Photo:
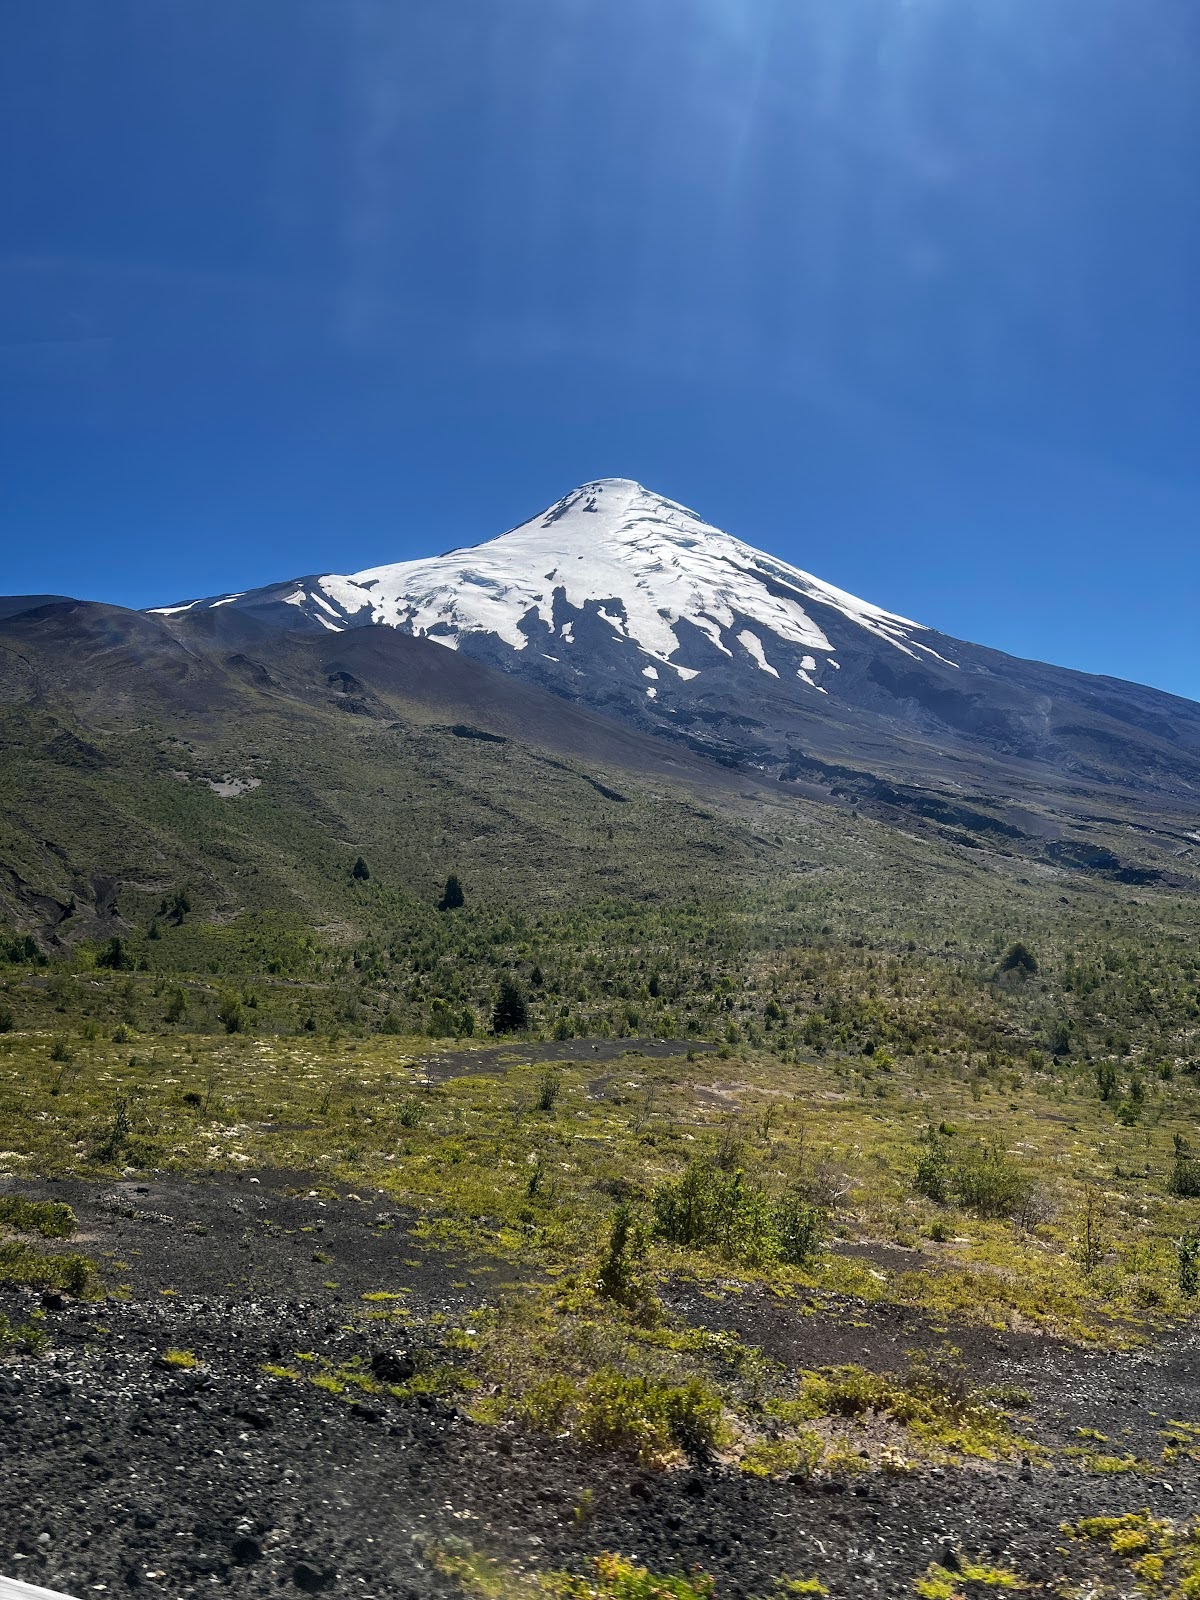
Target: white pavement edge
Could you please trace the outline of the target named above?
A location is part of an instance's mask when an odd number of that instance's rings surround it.
[[[70,1596],[26,1583],[0,1575],[0,1600],[74,1600]]]

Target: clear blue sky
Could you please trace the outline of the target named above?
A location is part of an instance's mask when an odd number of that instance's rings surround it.
[[[58,590],[139,606],[323,570],[348,570],[491,536],[592,475],[633,476],[839,585],[962,637],[1200,697],[1200,12],[1198,0],[53,0],[2,8],[0,42],[0,592]]]

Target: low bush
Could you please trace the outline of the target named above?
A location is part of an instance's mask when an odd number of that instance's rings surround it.
[[[424,1554],[435,1573],[454,1580],[460,1592],[488,1600],[519,1593],[548,1600],[715,1600],[715,1586],[712,1577],[695,1569],[686,1574],[657,1574],[622,1555],[608,1552],[592,1557],[586,1576],[557,1571],[531,1577],[517,1574],[476,1550],[467,1541],[452,1535],[435,1544],[425,1545]],[[821,1586],[797,1592],[825,1593]]]
[[[660,1185],[653,1198],[656,1234],[665,1241],[691,1248],[712,1249],[739,1262],[755,1266],[777,1262],[800,1265],[809,1261],[818,1253],[827,1229],[827,1214],[794,1189],[775,1198],[740,1169],[728,1172],[699,1159],[691,1162],[679,1181]]]
[[[558,1580],[553,1591],[562,1600],[715,1600],[715,1584],[710,1575],[694,1571],[688,1574],[657,1575],[619,1554],[606,1553],[593,1558],[594,1573],[582,1578],[563,1578]]]
[[[567,1432],[580,1446],[600,1452],[633,1453],[649,1464],[680,1454],[702,1458],[723,1440],[722,1408],[718,1397],[696,1378],[681,1385],[670,1385],[603,1367],[580,1385],[561,1375],[546,1378],[526,1392],[518,1410],[522,1420],[539,1431],[551,1433]]]
[[[2,1241],[0,1245],[0,1285],[26,1285],[43,1288],[54,1288],[78,1295],[84,1294],[91,1286],[94,1274],[94,1264],[80,1254],[42,1254],[20,1241]]]
[[[916,1192],[938,1203],[945,1203],[950,1197],[951,1167],[948,1149],[944,1139],[932,1134],[924,1140],[913,1179]]]
[[[6,1315],[0,1314],[0,1354],[14,1348],[31,1355],[41,1355],[49,1348],[50,1340],[44,1325],[44,1313],[35,1312],[24,1323],[14,1326]]]
[[[35,1201],[10,1195],[0,1197],[0,1225],[25,1233],[35,1233],[47,1238],[71,1238],[76,1230],[76,1218],[70,1206],[60,1202]]]
[[[1002,1218],[1012,1216],[1026,1201],[1032,1186],[1030,1177],[1018,1162],[994,1145],[988,1147],[976,1146],[966,1152],[955,1165],[954,1182],[959,1204],[983,1218]]]
[[[767,1412],[791,1424],[810,1422],[825,1417],[855,1420],[871,1414],[886,1415],[929,1445],[984,1459],[1011,1455],[1019,1445],[1002,1410],[971,1391],[954,1351],[935,1358],[914,1356],[907,1376],[902,1380],[849,1364],[806,1375],[796,1399],[767,1402]]]
[[[985,1219],[1028,1216],[1031,1211],[1040,1213],[1040,1207],[1030,1205],[1035,1192],[1032,1177],[1018,1161],[994,1145],[976,1144],[956,1153],[940,1131],[929,1130],[923,1138],[913,1179],[916,1192],[940,1204],[955,1200],[962,1207]]]
[[[596,1285],[599,1295],[620,1305],[645,1323],[654,1321],[660,1309],[653,1293],[637,1272],[637,1263],[645,1256],[646,1244],[643,1228],[629,1201],[622,1201],[613,1214],[607,1247],[602,1258]],[[534,1169],[535,1175],[541,1171],[540,1166]]]
[[[1200,1159],[1196,1158],[1188,1141],[1177,1133],[1174,1138],[1174,1156],[1172,1169],[1168,1184],[1169,1193],[1179,1198],[1200,1198]]]
[[[571,1433],[588,1448],[605,1451],[634,1451],[645,1460],[659,1460],[678,1450],[688,1455],[705,1455],[716,1445],[721,1435],[721,1408],[719,1400],[696,1378],[681,1386],[669,1386],[603,1369],[586,1380],[574,1409]]]

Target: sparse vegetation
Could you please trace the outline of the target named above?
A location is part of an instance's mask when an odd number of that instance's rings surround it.
[[[0,1282],[54,1294],[120,1293],[121,1269],[53,1246],[70,1222],[15,1208],[27,1179],[83,1176],[109,1187],[182,1173],[293,1170],[321,1193],[378,1194],[417,1223],[421,1244],[513,1266],[535,1287],[494,1296],[466,1265],[483,1303],[435,1322],[414,1312],[389,1278],[361,1297],[342,1252],[317,1235],[296,1240],[315,1292],[347,1297],[332,1323],[414,1335],[411,1377],[379,1379],[361,1350],[283,1349],[254,1371],[335,1409],[437,1400],[505,1440],[527,1432],[602,1472],[607,1453],[648,1468],[716,1455],[758,1493],[761,1479],[953,1468],[1041,1457],[1020,1390],[983,1391],[942,1356],[879,1372],[859,1353],[839,1366],[799,1371],[772,1356],[732,1308],[766,1296],[791,1319],[839,1318],[848,1332],[890,1304],[942,1330],[1030,1328],[1110,1348],[1141,1342],[1194,1312],[1200,1277],[1193,1140],[1200,1051],[1200,977],[1191,900],[1168,890],[1026,875],[1010,857],[987,864],[834,810],[803,828],[800,813],[745,797],[722,809],[676,794],[611,802],[568,767],[541,767],[514,748],[408,727],[384,760],[343,718],[322,748],[321,795],[352,784],[372,815],[339,833],[372,864],[364,878],[285,796],[273,810],[256,791],[231,804],[172,777],[152,796],[157,839],[193,833],[210,855],[169,860],[154,888],[122,890],[119,932],[43,947],[6,933],[0,983],[0,1105],[5,1125]],[[1071,1467],[1119,1485],[1146,1471],[1145,1446],[1074,1440]],[[972,1594],[1004,1583],[923,1563],[910,1580]],[[219,1368],[190,1326],[171,1335],[206,1370],[157,1380],[184,1390]],[[764,1579],[761,1600],[820,1591],[820,1579]],[[527,853],[481,842],[504,807]],[[138,810],[114,753],[113,802]],[[55,803],[84,826],[68,780]],[[403,742],[425,741],[421,761],[401,769]],[[594,1526],[605,1508],[587,1503],[578,1527]]]
[[[16,1195],[0,1195],[0,1228],[30,1234],[37,1234],[45,1238],[64,1239],[72,1237],[76,1230],[76,1219],[70,1207],[63,1203],[30,1200]]]

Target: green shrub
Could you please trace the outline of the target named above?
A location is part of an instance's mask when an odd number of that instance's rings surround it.
[[[22,1242],[3,1240],[0,1244],[0,1284],[58,1288],[77,1295],[86,1292],[92,1282],[94,1266],[86,1257],[78,1254],[41,1254]]]
[[[954,1182],[959,1204],[983,1218],[1001,1218],[1011,1216],[1027,1200],[1033,1182],[1018,1162],[994,1145],[989,1147],[977,1146],[966,1152],[955,1165]]]
[[[949,1199],[951,1177],[949,1152],[945,1141],[933,1133],[926,1138],[918,1160],[913,1182],[916,1192],[939,1203],[944,1203]]]
[[[598,1277],[597,1286],[602,1295],[621,1304],[628,1304],[631,1297],[634,1280],[633,1258],[639,1253],[634,1227],[633,1211],[630,1202],[624,1200],[614,1212],[610,1226],[609,1239]],[[540,1163],[535,1172],[540,1171]]]
[[[707,1574],[694,1570],[687,1574],[658,1575],[620,1555],[607,1552],[593,1558],[594,1573],[584,1578],[564,1578],[559,1592],[564,1600],[715,1600],[715,1581]]]
[[[0,1354],[14,1346],[21,1348],[24,1353],[35,1356],[43,1354],[50,1347],[50,1340],[44,1325],[44,1314],[36,1311],[24,1323],[14,1327],[6,1316],[0,1314]]]
[[[828,1222],[827,1214],[823,1209],[807,1200],[797,1190],[788,1190],[775,1205],[775,1227],[781,1259],[790,1264],[803,1265],[815,1258],[823,1244]]]
[[[560,1096],[563,1084],[562,1073],[556,1069],[549,1069],[540,1078],[538,1099],[536,1103],[538,1111],[549,1112],[554,1109]]]
[[[457,1031],[457,1019],[448,1001],[442,997],[438,996],[432,999],[428,1034],[435,1039],[454,1035]]]
[[[579,1386],[563,1375],[550,1375],[526,1391],[516,1411],[522,1420],[538,1431],[555,1434],[567,1431],[578,1444],[598,1452],[635,1453],[647,1463],[662,1461],[679,1452],[701,1458],[718,1445],[724,1436],[721,1404],[717,1396],[696,1378],[676,1386],[602,1367]]]
[[[35,1201],[15,1196],[0,1196],[0,1225],[25,1233],[35,1233],[47,1238],[68,1238],[73,1236],[77,1227],[75,1215],[67,1203]]]
[[[409,1129],[418,1127],[426,1116],[427,1108],[424,1102],[414,1098],[409,1098],[402,1105],[399,1112],[399,1120],[402,1126]]]
[[[1191,1232],[1177,1241],[1178,1271],[1180,1292],[1187,1298],[1193,1298],[1200,1294],[1200,1232]]]
[[[706,1454],[719,1442],[723,1428],[720,1401],[695,1378],[681,1386],[669,1386],[638,1377],[632,1377],[604,1368],[587,1379],[575,1404],[571,1432],[587,1448],[603,1451],[636,1451],[644,1460],[660,1460],[678,1449],[689,1455]]]
[[[161,1365],[171,1368],[185,1370],[196,1369],[200,1364],[193,1352],[185,1349],[170,1348],[163,1352],[159,1359]]]
[[[1181,1198],[1200,1198],[1200,1160],[1196,1159],[1188,1141],[1184,1136],[1176,1134],[1174,1138],[1174,1160],[1171,1175],[1168,1181],[1169,1193]]]
[[[223,996],[217,1011],[218,1020],[222,1023],[227,1033],[233,1035],[243,1031],[245,1020],[242,1002],[238,996],[231,994]]]
[[[522,1398],[518,1411],[523,1420],[538,1431],[556,1435],[564,1429],[567,1419],[579,1398],[579,1392],[575,1384],[562,1375],[553,1375],[533,1385]]]
[[[775,1200],[740,1169],[726,1171],[699,1159],[692,1161],[678,1182],[661,1185],[653,1196],[656,1235],[672,1243],[692,1248],[713,1249],[740,1262],[753,1265],[780,1261],[799,1265],[811,1259],[820,1248],[827,1226],[827,1214],[794,1189]]]

